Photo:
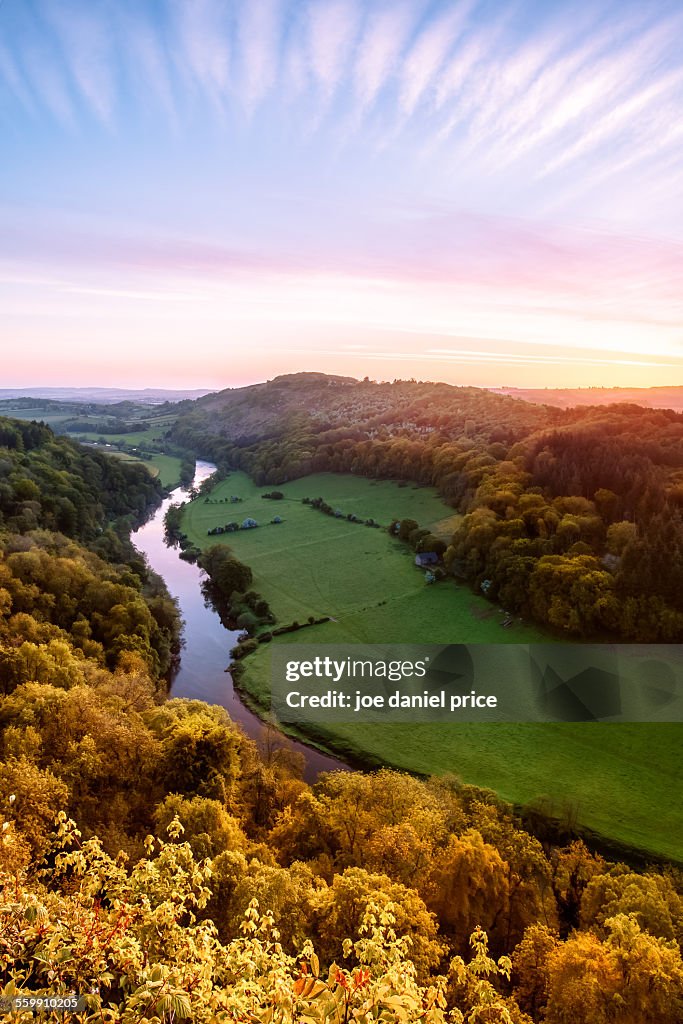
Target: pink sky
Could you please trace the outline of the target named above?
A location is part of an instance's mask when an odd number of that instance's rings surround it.
[[[50,221],[30,238],[16,226],[16,250],[41,251],[27,266],[7,261],[2,269],[3,309],[14,341],[12,361],[4,366],[4,385],[109,383],[121,386],[223,387],[304,368],[384,379],[415,376],[488,386],[637,386],[683,382],[681,352],[683,245],[588,229],[548,231],[513,218],[476,217],[426,209],[406,220],[388,211],[386,225],[360,253],[308,251],[300,245],[293,257],[230,249],[212,241],[147,234],[140,238],[83,228],[66,234]]]
[[[0,165],[0,298],[4,386],[57,385],[224,387],[303,369],[385,378],[413,377],[489,386],[636,386],[683,383],[683,49],[683,12],[673,2],[565,5],[538,0],[493,4],[480,0],[247,0],[141,4],[135,0],[32,0],[0,4],[0,109],[5,157]]]

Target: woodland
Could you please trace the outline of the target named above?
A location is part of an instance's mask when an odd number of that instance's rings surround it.
[[[277,484],[318,472],[352,473],[378,479],[408,480],[432,486],[463,516],[443,554],[446,567],[495,602],[567,638],[677,643],[683,636],[683,413],[624,404],[564,409],[538,405],[479,389],[410,381],[379,383],[310,373],[284,376],[264,384],[206,396],[181,414],[169,434],[174,442],[216,462],[221,469],[245,469],[259,486]]]
[[[312,787],[303,780],[301,758],[267,728],[260,746],[245,737],[223,709],[192,700],[168,699],[167,680],[180,646],[177,607],[128,541],[130,528],[160,499],[160,486],[146,471],[58,437],[41,424],[0,419],[0,997],[7,999],[26,993],[82,993],[75,1020],[125,1022],[471,1022],[511,1024],[677,1024],[683,1017],[683,874],[676,864],[613,863],[570,834],[547,833],[541,814],[517,811],[490,792],[449,776],[421,779],[390,770],[323,773]],[[467,416],[416,440],[419,385],[408,384],[400,431],[330,440],[331,423],[316,433],[307,419],[290,420],[282,436],[242,443],[209,431],[204,420],[178,421],[176,440],[260,473],[269,484],[311,466],[432,480],[465,512],[469,526],[450,548],[474,581],[485,571],[512,588],[515,558],[526,586],[540,567],[565,601],[568,575],[609,577],[616,610],[645,599],[661,602],[673,627],[680,612],[656,561],[665,542],[673,561],[678,534],[676,474],[683,422],[675,415],[619,409],[581,419],[542,424],[543,410],[522,408],[497,427],[486,396],[466,398]],[[652,581],[634,595],[629,568],[639,551]],[[612,460],[627,452],[626,437],[634,444],[621,472],[608,475]],[[612,569],[601,568],[605,551],[619,559]],[[16,1021],[35,1020],[32,1012],[19,1011]]]

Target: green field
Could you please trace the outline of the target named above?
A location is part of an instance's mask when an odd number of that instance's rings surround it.
[[[450,580],[427,586],[409,547],[378,530],[332,518],[301,503],[302,496],[322,496],[331,506],[388,524],[392,518],[410,517],[442,533],[453,526],[452,514],[433,490],[332,474],[315,475],[280,486],[286,500],[268,501],[259,496],[271,487],[257,487],[244,474],[234,473],[211,493],[211,504],[199,498],[187,506],[182,527],[197,546],[226,542],[254,572],[253,588],[268,600],[280,623],[328,614],[335,620],[278,638],[272,642],[311,643],[357,642],[492,643],[548,642],[548,637],[530,625],[517,623],[510,629],[500,628],[503,617],[496,607]],[[683,730],[677,725],[558,724],[554,725],[488,725],[335,723],[334,734],[314,737],[317,742],[350,758],[374,758],[404,769],[424,774],[454,772],[467,782],[491,788],[512,802],[523,804],[547,796],[559,814],[569,805],[582,825],[625,844],[678,860],[683,859],[683,824],[674,798],[683,769]],[[270,645],[263,645],[245,661],[241,685],[255,705],[269,709]],[[207,529],[251,516],[262,524],[258,529],[208,538]],[[237,504],[213,502],[233,494],[245,499]],[[271,526],[269,520],[278,513],[285,522]]]
[[[142,446],[157,443],[161,440],[164,432],[168,429],[166,425],[154,425],[143,430],[128,432],[102,434],[102,431],[75,431],[69,432],[69,436],[75,441],[89,441],[96,442],[103,436],[109,444],[120,443],[135,446]]]
[[[4,407],[0,410],[0,415],[22,420],[43,422],[58,432],[61,424],[69,419],[73,419],[74,412],[52,412],[39,406],[33,407],[20,408]]]
[[[523,805],[545,798],[556,815],[562,819],[566,806],[581,827],[635,849],[683,862],[683,824],[678,796],[683,765],[683,727],[679,724],[614,724],[590,723],[526,724],[377,724],[360,722],[335,724],[333,734],[318,733],[307,738],[324,749],[330,749],[352,762],[380,762],[423,775],[453,773],[468,783],[491,789],[512,803]],[[270,645],[264,645],[244,661],[245,673],[239,684],[259,708],[269,710]],[[277,638],[286,643],[330,640],[324,635],[327,625]]]
[[[431,488],[401,487],[389,481],[376,482],[346,475],[318,474],[282,486],[286,498],[278,501],[264,500],[260,495],[272,488],[255,486],[246,474],[234,473],[211,493],[211,504],[199,498],[187,506],[182,527],[197,547],[226,542],[253,571],[253,589],[265,596],[280,623],[328,615],[336,620],[319,639],[353,642],[456,642],[465,635],[474,642],[523,642],[541,639],[538,630],[519,624],[504,631],[498,623],[505,617],[483,599],[449,580],[429,587],[414,563],[414,552],[404,543],[389,536],[386,529],[374,529],[331,517],[300,502],[303,496],[321,496],[336,509],[365,518],[372,517],[386,528],[393,518],[412,518],[427,528],[453,513]],[[207,529],[249,517],[258,520],[260,528],[208,538]],[[241,503],[217,502],[232,495],[242,497]],[[276,514],[285,520],[277,526],[269,523]]]
[[[179,485],[180,475],[181,459],[177,457],[158,453],[142,460],[148,468],[156,470],[162,484],[166,488],[173,488]]]
[[[104,447],[94,442],[88,442],[89,447],[94,447],[112,457],[128,463],[138,463],[144,465],[154,477],[158,477],[165,488],[173,488],[179,484],[181,462],[180,458],[159,453],[150,454],[148,457],[142,458],[130,453]]]

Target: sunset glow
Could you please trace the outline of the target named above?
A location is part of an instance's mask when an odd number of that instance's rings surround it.
[[[488,386],[683,385],[683,210],[680,165],[683,147],[683,13],[677,4],[569,4],[355,0],[189,0],[181,2],[6,0],[0,6],[0,107],[4,155],[0,167],[0,294],[4,342],[14,355],[3,363],[2,384],[228,387],[303,369],[377,378],[412,377]]]

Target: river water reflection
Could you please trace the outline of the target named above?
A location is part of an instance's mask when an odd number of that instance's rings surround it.
[[[179,487],[164,500],[151,519],[132,535],[132,540],[138,550],[145,554],[152,569],[163,577],[171,595],[177,599],[185,626],[180,666],[171,684],[171,697],[196,699],[223,706],[249,737],[258,741],[264,738],[264,724],[242,701],[234,689],[231,674],[225,670],[230,660],[229,653],[239,635],[224,628],[214,608],[206,605],[201,588],[202,573],[198,567],[181,559],[177,548],[167,546],[164,541],[164,516],[169,505],[185,500],[188,493]],[[306,755],[306,779],[311,782],[320,771],[344,768],[342,763],[300,743],[288,740],[290,746]],[[215,470],[215,466],[208,462],[198,460],[193,483],[195,488]]]

